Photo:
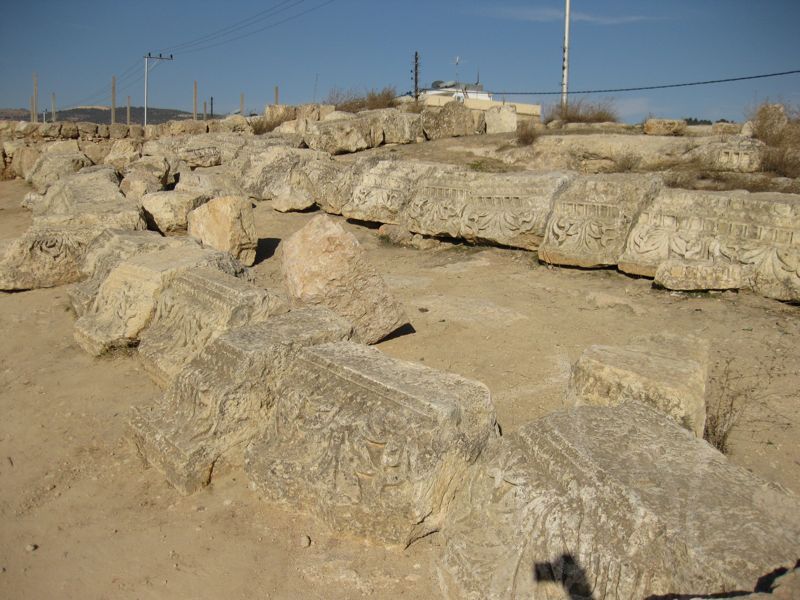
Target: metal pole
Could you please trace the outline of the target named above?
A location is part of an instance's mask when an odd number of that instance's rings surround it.
[[[197,82],[195,79],[194,83],[193,94],[193,120],[197,120],[198,97],[198,89]]]
[[[56,97],[55,93],[52,93],[51,98],[51,122],[55,122],[56,118]]]
[[[206,121],[207,119],[207,101],[204,100],[203,103],[203,121]]]
[[[111,96],[111,124],[116,124],[116,77],[112,75]]]
[[[565,0],[565,26],[563,52],[562,71],[562,86],[561,103],[562,115],[566,111],[568,100],[568,77],[569,55],[569,39],[570,17],[570,0]]]
[[[131,97],[127,95],[127,101],[126,122],[129,127],[131,123]]]
[[[38,122],[38,78],[36,73],[33,73],[33,115],[32,122]]]
[[[144,115],[143,122],[145,128],[147,125],[148,97],[148,61],[150,56],[148,52],[148,55],[144,57],[145,61],[145,68],[144,91]]]
[[[210,118],[213,119],[214,115],[214,99],[213,97],[214,96],[210,97]]]
[[[414,93],[415,101],[419,101],[419,52],[415,52],[414,61]]]

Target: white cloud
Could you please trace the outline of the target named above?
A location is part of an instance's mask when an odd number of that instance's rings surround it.
[[[564,11],[556,8],[535,8],[515,6],[500,6],[481,10],[480,14],[489,17],[521,21],[538,22],[545,22],[562,21],[564,17]],[[639,15],[624,15],[612,16],[596,15],[583,12],[572,11],[571,16],[571,22],[585,22],[600,25],[618,25],[655,20],[658,18]]]

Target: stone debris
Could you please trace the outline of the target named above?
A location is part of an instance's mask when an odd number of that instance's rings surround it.
[[[94,301],[100,286],[111,271],[122,262],[133,256],[157,251],[170,247],[197,247],[196,243],[188,238],[168,238],[151,231],[131,231],[107,229],[91,242],[86,250],[82,263],[81,270],[86,278],[70,287],[68,294],[73,310],[78,317],[83,316]]]
[[[781,567],[793,567],[798,551],[798,499],[770,487],[661,414],[640,403],[632,402],[613,407],[585,406],[555,413],[533,422],[490,444],[452,508],[442,529],[446,547],[438,569],[446,598],[504,599],[570,596],[603,599],[629,599],[752,589],[759,577]]]
[[[351,153],[388,144],[406,144],[415,142],[423,135],[420,115],[398,111],[393,109],[364,110],[351,118],[328,120],[310,124],[303,136],[303,140],[309,148],[326,152],[332,155]]]
[[[639,340],[627,346],[592,346],[585,350],[572,368],[566,395],[567,405],[597,405],[612,406],[631,401],[641,402],[666,415],[702,439],[706,420],[706,407],[705,398],[709,359],[709,341],[690,336],[662,334]]]
[[[643,207],[633,224],[618,268],[626,272],[654,278],[659,265],[667,260],[708,261],[714,264],[738,264],[742,266],[742,275],[745,287],[765,296],[786,301],[800,301],[800,248],[797,244],[800,234],[800,196],[780,193],[710,192],[673,189],[663,189],[651,203]]]
[[[191,494],[208,483],[215,461],[221,456],[235,463],[242,463],[241,455],[244,445],[263,429],[293,358],[303,347],[350,339],[353,327],[327,309],[315,307],[296,310],[259,323],[228,330],[213,341],[181,370],[159,403],[149,408],[134,410],[129,429],[141,456],[150,464],[163,472],[170,483],[184,494]]]
[[[422,114],[421,125],[425,136],[428,140],[432,140],[473,135],[480,133],[485,129],[482,113],[480,119],[477,123],[472,111],[464,106],[463,102],[451,101],[438,110],[425,109]]]
[[[112,270],[100,286],[94,301],[88,311],[78,319],[75,325],[75,340],[87,352],[96,356],[114,349],[136,345],[142,332],[151,321],[160,295],[170,282],[183,272],[201,267],[217,268],[233,275],[241,272],[241,265],[228,254],[194,247],[174,247],[132,257],[124,261]]]
[[[687,129],[687,124],[685,120],[655,119],[646,119],[643,130],[646,135],[673,136],[679,136],[684,134]]]
[[[661,179],[656,176],[625,174],[593,175],[577,178],[556,197],[547,224],[544,240],[538,251],[539,258],[546,263],[584,267],[600,267],[616,265],[624,249],[628,231],[641,206],[649,202],[663,186]]]
[[[174,379],[183,366],[226,330],[265,321],[268,317],[288,311],[286,300],[264,289],[259,288],[243,280],[213,268],[197,268],[182,273],[173,279],[159,295],[154,314],[149,326],[140,334],[139,354],[146,369],[158,383],[165,385]]]
[[[188,214],[209,200],[207,196],[195,191],[173,191],[160,191],[146,194],[141,200],[145,215],[151,223],[151,227],[163,233],[169,233],[179,231],[186,231],[188,224]]]
[[[255,261],[258,238],[256,234],[253,210],[250,200],[239,196],[227,196],[213,199],[188,213],[188,234],[206,246],[229,253],[246,266],[252,266]]]
[[[350,342],[337,342],[302,349],[290,365],[263,436],[247,448],[244,466],[255,488],[268,500],[289,503],[319,516],[335,529],[386,543],[406,545],[438,529],[470,468],[495,432],[495,414],[489,391],[483,384],[416,364],[389,358],[376,349]]]
[[[319,215],[282,243],[280,248],[283,277],[292,300],[298,304],[325,306],[352,323],[359,341],[369,344],[375,343],[409,322],[403,309],[391,293],[383,279],[368,262],[362,248],[354,236],[329,217]]]

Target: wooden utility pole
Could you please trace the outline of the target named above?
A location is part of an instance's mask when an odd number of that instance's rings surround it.
[[[207,101],[203,101],[203,121],[206,121],[207,119]]]
[[[34,124],[36,118],[34,106],[34,97],[33,94],[30,98],[30,122]]]
[[[240,93],[240,115],[244,117],[244,105],[245,107],[244,100],[244,93]]]
[[[52,93],[51,98],[51,122],[55,122],[56,120],[56,97],[55,93]]]
[[[32,122],[38,122],[38,78],[36,73],[33,73],[33,95]]]
[[[198,94],[198,87],[196,79],[194,82],[193,95],[193,120],[197,121]]]
[[[277,84],[274,89],[274,104],[279,106],[280,102],[279,91],[279,87]]]
[[[116,80],[115,76],[112,76],[111,95],[111,124],[116,124]]]
[[[211,97],[210,98],[210,118],[213,119],[214,117],[214,100],[213,96]]]
[[[127,95],[127,101],[126,122],[129,127],[131,123],[131,97]]]

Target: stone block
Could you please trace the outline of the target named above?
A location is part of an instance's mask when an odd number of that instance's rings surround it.
[[[70,151],[60,152],[46,152],[41,154],[26,178],[39,193],[43,193],[61,178],[77,172],[83,168],[92,165],[91,161],[82,153],[78,151]]]
[[[687,124],[685,120],[662,119],[646,119],[643,130],[646,135],[677,136],[683,135],[686,132]]]
[[[645,205],[656,195],[663,185],[661,179],[655,176],[623,174],[579,176],[556,197],[547,223],[545,238],[538,250],[539,258],[547,263],[582,267],[586,268],[616,265],[623,251],[630,227],[641,206]]]
[[[197,169],[193,171],[183,170],[181,174],[174,191],[183,191],[194,192],[208,197],[235,196],[242,195],[243,190],[236,182],[231,172],[226,167],[214,167],[206,169]]]
[[[202,249],[177,247],[132,257],[124,261],[112,270],[100,286],[94,301],[87,312],[78,319],[75,325],[75,340],[87,352],[96,356],[117,348],[137,345],[141,333],[151,321],[160,295],[170,282],[185,271],[202,267],[216,268],[233,275],[241,272],[241,266],[229,254]]]
[[[188,222],[188,214],[192,211],[208,201],[208,197],[197,192],[173,191],[162,191],[146,194],[141,201],[147,217],[158,230],[163,233],[186,230]]]
[[[182,368],[223,332],[229,329],[257,323],[288,310],[287,302],[277,295],[216,269],[198,268],[180,274],[168,284],[159,296],[154,315],[149,325],[140,335],[139,354],[147,370],[162,387],[171,382]]]
[[[487,447],[462,492],[457,498],[442,529],[445,549],[438,568],[446,599],[591,598],[596,600],[687,597],[753,588],[759,577],[778,568],[793,566],[798,554],[798,498],[772,488],[672,421],[643,404],[632,402],[613,407],[586,406],[558,412],[530,423]]]
[[[727,290],[741,289],[744,285],[744,281],[742,273],[742,265],[733,263],[716,263],[712,261],[689,261],[678,259],[669,259],[659,264],[656,270],[654,283],[669,290],[690,291]]]
[[[119,123],[115,123],[108,126],[109,133],[109,138],[113,140],[123,139],[128,137],[128,133],[129,129],[127,125]]]
[[[201,167],[212,167],[222,164],[222,154],[218,147],[211,146],[203,147],[186,147],[178,149],[177,153],[180,160],[186,163],[190,168]]]
[[[138,160],[141,156],[141,143],[130,139],[121,139],[113,142],[109,152],[104,159],[103,164],[110,165],[122,172],[132,163]]]
[[[432,140],[472,135],[483,132],[480,128],[480,123],[476,123],[471,110],[467,108],[462,102],[451,101],[437,111],[426,109],[422,112],[421,123],[426,138]]]
[[[627,346],[590,346],[572,367],[565,400],[570,405],[600,405],[611,406],[633,401],[643,403],[666,415],[702,439],[706,420],[705,396],[709,357],[709,343],[696,337],[664,334],[640,340]]]
[[[742,124],[738,123],[726,122],[717,122],[712,125],[712,135],[740,135],[742,128]]]
[[[322,215],[315,218],[281,244],[281,268],[290,296],[295,303],[327,307],[353,324],[358,338],[365,343],[375,343],[409,322],[404,310],[393,296],[385,282],[368,261],[356,238],[329,217]]]
[[[485,113],[486,134],[515,133],[517,130],[518,122],[516,109],[512,104],[505,106],[497,106],[489,108]]]
[[[253,209],[250,200],[244,197],[229,196],[214,199],[200,206],[189,213],[187,218],[189,235],[199,240],[206,246],[229,253],[245,265],[250,266],[255,262],[257,244],[258,240],[256,233]]]
[[[167,480],[183,494],[193,493],[208,483],[215,462],[223,455],[230,463],[241,464],[244,446],[266,427],[267,420],[292,360],[303,347],[350,339],[352,327],[329,310],[317,307],[301,309],[277,316],[260,323],[228,330],[218,337],[182,369],[161,400],[151,407],[133,410],[129,431],[142,457],[165,475]]]
[[[407,545],[439,528],[468,471],[496,430],[494,409],[488,388],[478,382],[385,356],[377,350],[349,342],[337,342],[302,349],[290,366],[263,437],[254,441],[245,452],[245,468],[254,487],[268,500],[287,503],[318,515],[334,529],[386,543]]]

